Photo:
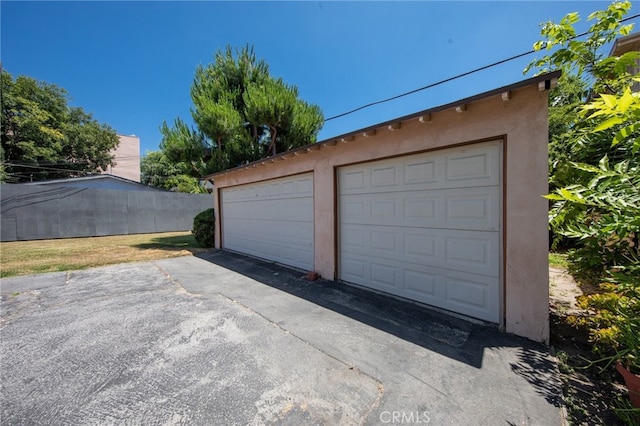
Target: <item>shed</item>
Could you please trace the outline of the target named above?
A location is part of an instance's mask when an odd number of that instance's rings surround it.
[[[548,192],[548,92],[560,75],[559,71],[526,80],[459,101],[392,120],[208,176],[215,183],[216,247],[235,251],[317,273],[328,279],[360,286],[496,325],[511,333],[542,342],[548,342],[548,202],[542,196]]]

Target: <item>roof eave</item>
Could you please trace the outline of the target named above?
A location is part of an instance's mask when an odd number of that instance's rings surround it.
[[[516,83],[498,88],[456,101],[424,110],[411,114],[376,124],[317,142],[303,146],[243,165],[228,169],[205,176],[203,179],[211,181],[217,176],[235,172],[250,167],[267,162],[275,162],[275,160],[287,155],[294,155],[298,152],[317,149],[322,145],[335,145],[337,141],[344,140],[348,140],[356,135],[370,133],[380,128],[391,126],[397,123],[411,120],[431,114],[454,108],[494,96],[519,89],[527,86],[538,85],[541,90],[548,90],[554,87],[554,82],[561,76],[562,72],[559,70],[533,77]]]

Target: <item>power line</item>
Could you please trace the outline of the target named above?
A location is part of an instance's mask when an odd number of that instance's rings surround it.
[[[79,164],[71,161],[45,161],[41,162],[33,162],[33,165],[44,166],[56,166],[75,165]],[[131,156],[116,156],[113,161],[122,160],[127,160],[127,161],[139,159],[142,157],[133,155]],[[13,165],[31,165],[26,163],[13,163]]]
[[[6,163],[1,164],[6,167],[6,166],[13,167],[21,167],[34,169],[44,171],[51,171],[70,172],[86,174],[92,174],[91,172],[81,171],[83,170],[65,169],[57,168],[40,166],[28,165],[24,164]],[[27,172],[22,172],[25,173]]]
[[[506,63],[537,52],[537,51],[533,49],[526,52],[518,54],[513,56],[460,74],[407,92],[384,99],[372,102],[343,113],[325,119],[325,122],[333,120],[379,104],[385,103],[390,101],[416,93],[425,90],[453,81],[484,70]],[[640,17],[640,13],[621,20],[617,22],[621,23]],[[590,31],[586,31],[569,39],[572,40],[584,36],[590,33]]]

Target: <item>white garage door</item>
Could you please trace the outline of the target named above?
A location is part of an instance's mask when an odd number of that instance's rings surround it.
[[[313,174],[300,175],[222,189],[221,193],[223,247],[225,248],[307,270],[313,270],[314,259],[313,242]]]
[[[384,160],[340,168],[338,173],[340,226],[339,231],[339,276],[343,280],[492,322],[499,322],[500,310],[501,196],[501,142],[491,142]]]

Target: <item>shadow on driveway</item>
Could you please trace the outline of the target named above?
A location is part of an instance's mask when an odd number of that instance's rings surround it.
[[[524,378],[554,407],[562,406],[556,375],[557,370],[547,347],[527,339],[498,331],[497,326],[474,321],[470,321],[414,303],[342,283],[323,279],[312,282],[307,280],[303,272],[273,263],[227,251],[217,251],[198,254],[194,256],[243,275],[263,284],[298,297],[439,354],[479,369],[483,367],[483,358],[488,348],[513,348],[516,355],[509,363],[513,372]]]

